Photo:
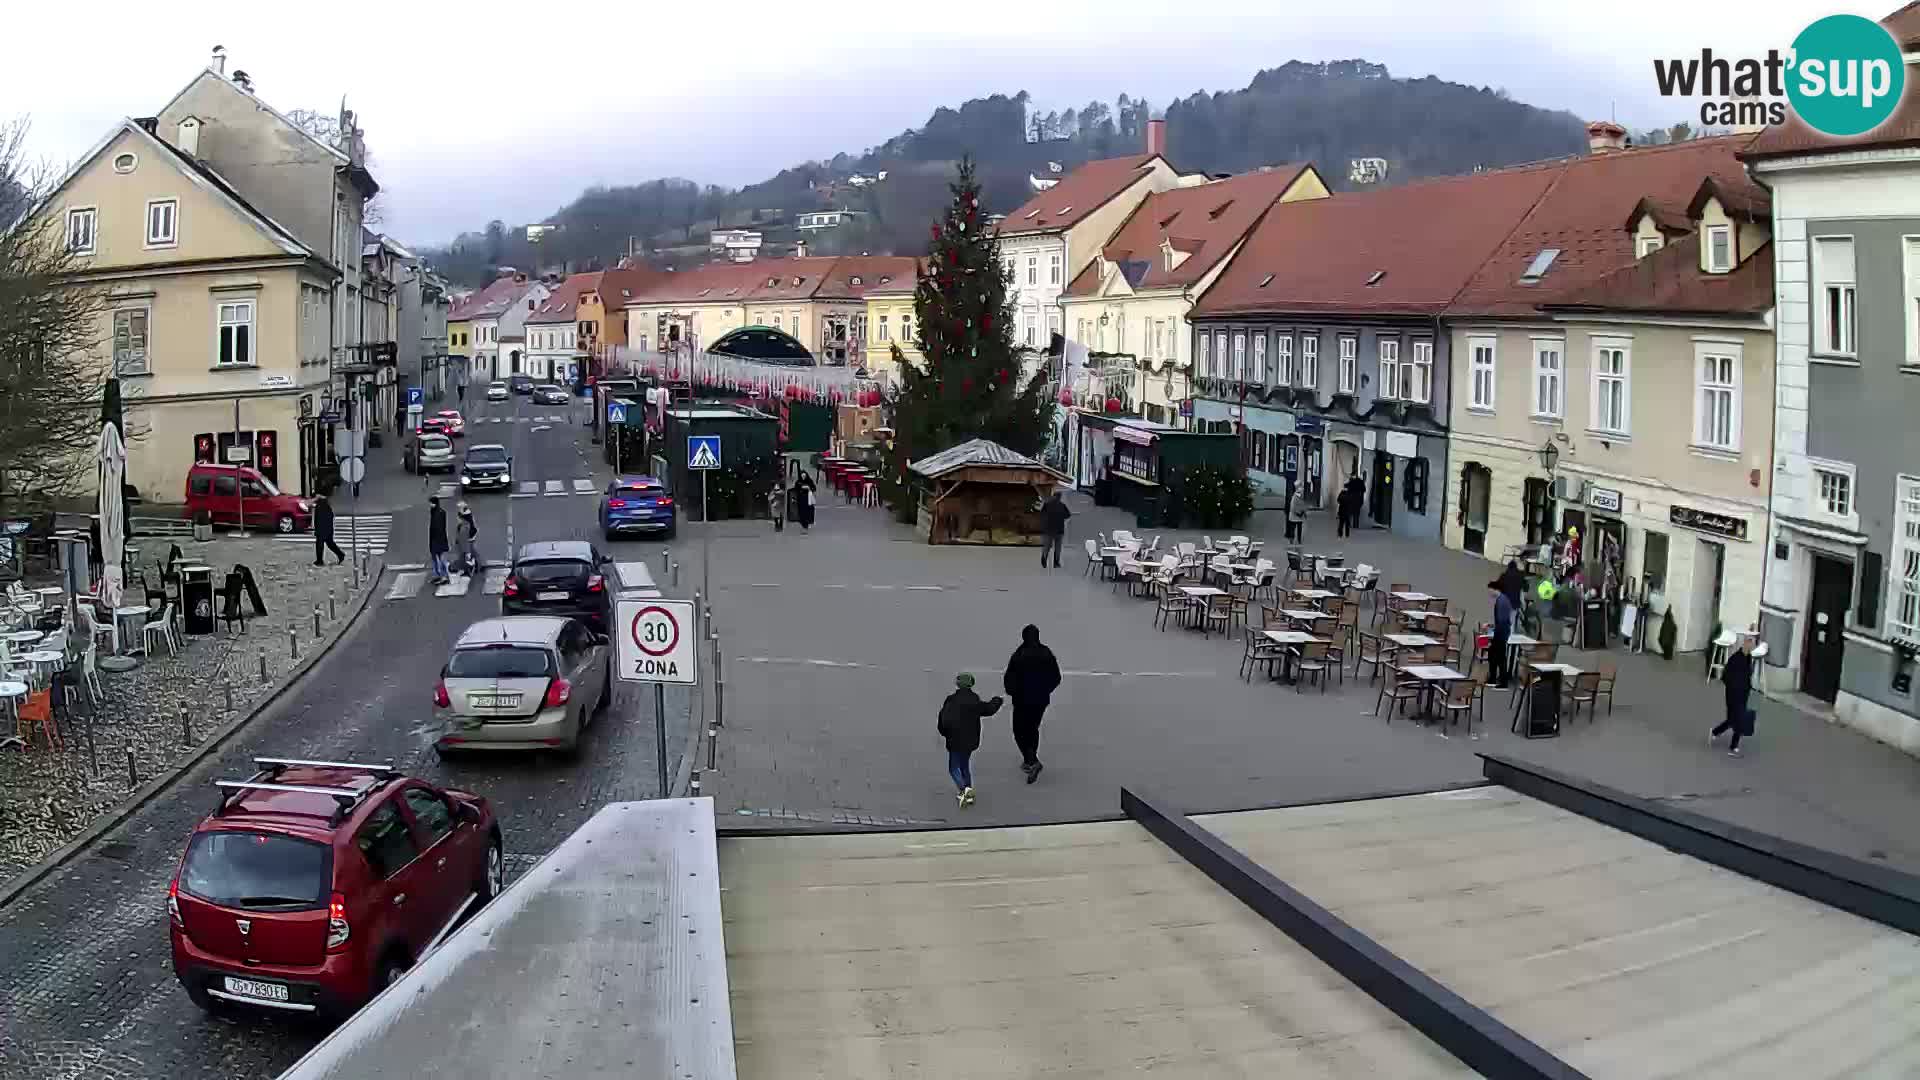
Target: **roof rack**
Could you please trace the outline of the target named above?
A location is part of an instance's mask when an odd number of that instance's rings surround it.
[[[336,826],[365,798],[399,775],[397,768],[391,760],[377,764],[263,757],[253,759],[260,770],[247,781],[227,780],[216,781],[215,786],[222,791],[213,815],[219,816],[227,809],[234,793],[247,790],[276,791],[324,795],[333,798],[337,805],[329,823]],[[308,767],[350,770],[369,776],[369,783],[356,787],[286,784],[276,782],[283,770],[290,767]]]
[[[253,762],[265,771],[276,774],[282,769],[289,767],[306,767],[346,769],[364,772],[379,778],[389,778],[399,774],[392,759],[379,764],[317,760],[255,757]]]
[[[272,791],[322,795],[332,797],[338,805],[334,817],[335,822],[348,812],[369,789],[359,790],[346,788],[303,785],[291,785],[262,782],[257,780],[247,781],[219,780],[214,785],[223,791],[216,815],[225,809],[230,795],[223,792],[251,790]]]

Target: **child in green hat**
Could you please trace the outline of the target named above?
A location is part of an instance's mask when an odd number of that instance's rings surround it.
[[[975,678],[971,673],[960,673],[955,678],[956,689],[944,700],[938,715],[937,732],[944,737],[948,753],[949,773],[956,787],[959,805],[964,808],[972,805],[976,798],[971,777],[970,757],[980,744],[981,720],[996,713],[1004,703],[1000,696],[984,701],[974,692]]]

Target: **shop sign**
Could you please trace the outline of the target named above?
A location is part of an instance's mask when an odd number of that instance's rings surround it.
[[[1296,433],[1309,434],[1322,434],[1325,429],[1325,421],[1323,417],[1316,415],[1295,415],[1293,429]]]
[[[1112,430],[1112,434],[1115,439],[1143,446],[1151,446],[1157,437],[1153,433],[1124,425],[1116,425]]]
[[[1748,540],[1748,522],[1744,518],[1712,512],[1677,504],[1670,508],[1669,521],[1676,526],[1744,542]]]
[[[1588,502],[1594,509],[1614,513],[1620,513],[1622,506],[1622,496],[1619,490],[1588,486]]]

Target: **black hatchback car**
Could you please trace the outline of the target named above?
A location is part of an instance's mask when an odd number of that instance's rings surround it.
[[[611,560],[587,541],[540,541],[520,546],[515,556],[502,592],[502,615],[564,615],[578,618],[600,633],[608,633],[611,620],[613,590],[607,583],[605,573]]]
[[[469,446],[462,458],[459,470],[459,480],[463,491],[484,490],[508,490],[512,483],[512,459],[506,448],[499,444],[487,443]]]
[[[525,374],[511,374],[508,380],[509,388],[513,394],[530,395],[534,386],[531,377]]]

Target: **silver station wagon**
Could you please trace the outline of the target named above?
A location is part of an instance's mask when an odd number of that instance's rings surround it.
[[[577,750],[582,733],[612,700],[612,663],[609,639],[575,619],[558,616],[508,616],[485,619],[468,627],[457,640],[434,691],[435,750],[440,754],[470,750],[555,750],[570,754]]]

